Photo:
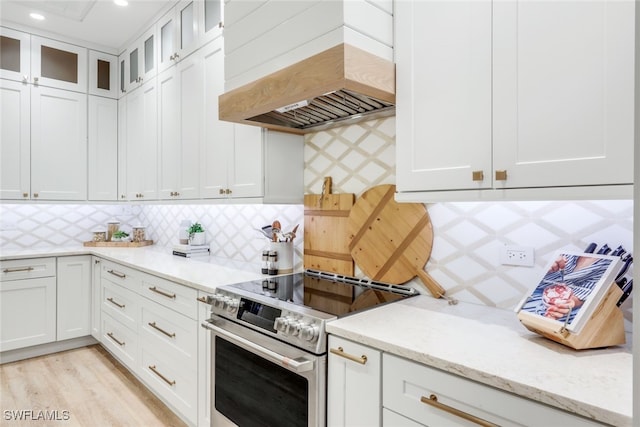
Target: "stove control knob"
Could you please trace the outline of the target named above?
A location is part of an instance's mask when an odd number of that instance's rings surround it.
[[[309,342],[312,342],[316,340],[319,334],[319,330],[317,326],[313,324],[307,324],[301,326],[300,337],[302,339]]]
[[[233,313],[236,312],[239,306],[239,299],[227,298],[227,299],[226,303],[225,301],[226,309],[229,313]]]
[[[291,319],[287,322],[286,329],[286,334],[289,335],[294,336],[298,336],[300,332],[300,329],[302,324],[296,319]]]
[[[287,323],[287,317],[277,317],[274,322],[274,329],[278,331],[283,333],[286,331]]]
[[[223,305],[226,298],[224,295],[220,294],[215,294],[212,298],[213,302],[213,306],[217,308],[221,308]]]

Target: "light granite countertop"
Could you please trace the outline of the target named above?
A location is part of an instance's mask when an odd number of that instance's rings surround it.
[[[520,324],[514,312],[461,302],[457,305],[448,305],[446,301],[422,295],[342,318],[327,324],[327,332],[436,368],[589,418],[616,426],[630,426],[632,422],[632,353],[630,344],[611,348],[577,351],[532,333]]]
[[[632,358],[631,345],[602,349],[576,351],[534,334],[521,325],[514,312],[461,302],[457,305],[448,305],[445,300],[437,300],[427,295],[421,295],[402,301],[385,305],[339,319],[327,324],[327,332],[427,365],[537,401],[615,426],[630,426],[632,422]],[[262,278],[258,265],[212,257],[189,259],[172,256],[167,249],[153,246],[138,248],[78,247],[13,251],[4,250],[0,255],[0,261],[29,258],[91,254],[204,291],[213,291],[217,286]]]
[[[78,246],[72,247],[50,249],[35,249],[15,251],[1,251],[0,256],[0,261],[7,260],[46,257],[54,257],[78,255],[95,255],[108,260],[200,290],[211,292],[218,286],[259,279],[265,277],[259,270],[260,265],[246,263],[215,257],[184,258],[172,255],[168,249],[153,246],[134,248],[110,247],[90,247]]]

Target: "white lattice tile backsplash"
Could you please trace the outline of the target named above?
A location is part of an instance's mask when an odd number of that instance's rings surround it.
[[[633,200],[616,201],[575,201],[440,203],[427,205],[434,230],[434,242],[431,256],[426,268],[452,296],[460,300],[511,310],[541,275],[541,270],[556,250],[562,249],[581,250],[590,242],[607,243],[613,247],[622,244],[628,251],[632,250],[633,224]],[[147,235],[156,245],[169,251],[178,240],[179,222],[183,219],[202,222],[213,254],[238,261],[258,264],[266,239],[255,230],[278,219],[287,231],[300,224],[295,243],[294,268],[302,268],[304,211],[302,205],[147,204],[143,205],[35,204],[0,204],[0,250],[76,246],[90,239],[92,230],[105,225],[110,218],[119,219],[125,229],[139,223],[147,225]],[[395,118],[391,117],[305,135],[305,192],[319,194],[325,176],[333,177],[333,192],[360,194],[370,187],[381,184],[395,183]],[[499,247],[506,244],[534,247],[536,265],[530,268],[505,266],[499,263]],[[622,306],[629,331],[632,310],[630,297]],[[411,284],[423,290],[416,278]]]

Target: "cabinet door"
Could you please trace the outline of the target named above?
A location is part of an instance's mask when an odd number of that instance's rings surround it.
[[[201,54],[203,59],[204,85],[207,89],[204,93],[204,111],[203,132],[201,148],[200,181],[200,195],[204,198],[217,198],[226,197],[225,192],[227,185],[227,165],[228,153],[233,145],[234,133],[234,126],[231,122],[219,121],[218,116],[218,96],[224,92],[224,55],[222,39],[218,38],[201,49]]]
[[[198,426],[210,426],[211,390],[211,332],[203,327],[198,327]],[[198,324],[201,324],[211,317],[211,306],[206,303],[208,297],[213,295],[202,291],[198,291],[198,299],[199,303],[198,310]]]
[[[199,187],[200,145],[202,137],[203,103],[204,92],[210,90],[203,83],[202,73],[203,69],[201,55],[195,54],[180,62],[177,68],[179,87],[179,132],[180,148],[179,165],[180,179],[177,194],[178,198],[193,199],[199,197]],[[212,119],[207,116],[207,120]]]
[[[127,191],[129,200],[157,199],[157,90],[156,79],[149,80],[140,88],[127,96]]]
[[[57,260],[57,341],[90,335],[91,331],[91,292],[92,270],[91,256],[87,255],[80,256],[60,257]]]
[[[488,1],[404,1],[395,3],[396,36],[397,110],[396,122],[397,182],[398,191],[408,191],[487,188],[491,186],[491,47],[492,3]]]
[[[44,277],[41,278],[6,281],[0,282],[0,352],[51,342],[55,341],[56,337],[56,277]]]
[[[89,106],[88,127],[89,131],[88,144],[88,200],[118,200],[118,110],[118,100],[105,98],[90,95],[88,102]]]
[[[584,2],[544,2],[514,1],[494,3],[494,168],[506,171],[506,180],[496,182],[496,188],[564,186],[633,183],[634,73],[634,2],[602,1]]]
[[[23,82],[29,82],[31,70],[30,63],[30,35],[26,33],[21,32],[2,27],[0,27],[0,78]]]
[[[199,18],[200,9],[194,0],[183,0],[176,5],[176,19],[178,24],[177,39],[177,60],[181,61],[200,47],[200,41]]]
[[[91,294],[91,326],[90,333],[96,340],[101,341],[102,337],[101,326],[101,292],[102,288],[101,275],[101,262],[100,258],[92,257],[92,271]]]
[[[178,30],[178,26],[175,14],[175,7],[165,14],[157,23],[159,41],[158,70],[158,74],[175,64],[177,49],[176,34]]]
[[[159,150],[159,197],[163,199],[170,199],[175,197],[180,181],[180,160],[179,118],[180,114],[179,97],[179,85],[176,68],[172,67],[162,72],[158,78],[158,102],[159,124],[158,142]]]
[[[0,138],[1,142],[0,147],[0,198],[15,200],[28,199],[30,194],[30,86],[24,83],[6,80],[0,80]]]
[[[89,53],[89,94],[113,98],[117,98],[118,94],[117,81],[117,74],[118,60],[116,56],[96,51],[90,50]]]
[[[328,356],[327,395],[327,426],[381,426],[381,410],[382,406],[381,395],[381,352],[372,348],[337,337],[330,335],[329,340],[330,352]]]
[[[34,84],[68,90],[82,92],[87,92],[87,49],[77,46],[56,41],[36,36],[32,36],[31,43],[31,64],[33,77],[32,81]]]
[[[222,20],[223,16],[223,0],[205,0],[196,4],[201,7],[200,11],[199,28],[201,28],[202,33],[201,38],[201,44],[203,45],[222,35],[223,24]]]
[[[32,198],[51,200],[87,200],[87,98],[86,94],[39,86],[34,86],[31,90],[31,170]]]
[[[119,97],[121,98],[125,96],[127,92],[127,85],[129,74],[129,62],[127,59],[128,52],[125,52],[118,57],[118,89]]]
[[[118,196],[119,200],[127,200],[127,133],[127,98],[123,97],[118,100],[118,142],[117,159],[118,191]]]
[[[230,196],[235,198],[250,197],[262,197],[264,194],[263,143],[263,129],[259,127],[246,125],[234,124],[234,142],[232,146],[233,151],[229,160],[229,166],[228,187]]]

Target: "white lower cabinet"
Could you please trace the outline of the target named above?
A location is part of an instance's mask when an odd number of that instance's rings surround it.
[[[41,344],[52,342],[56,340],[56,262],[54,258],[32,259],[4,261],[0,262],[0,352]]]
[[[192,425],[198,425],[199,387],[199,347],[200,329],[198,321],[198,290],[106,260],[99,260],[100,267],[102,344],[129,369],[140,378],[149,389],[160,398],[185,421]]]
[[[210,426],[211,392],[211,335],[209,330],[200,326],[202,323],[211,317],[211,307],[207,302],[207,298],[213,294],[202,291],[198,291],[198,391],[198,426]]]
[[[383,405],[385,409],[384,425],[393,426],[466,426],[477,425],[522,426],[546,426],[557,425],[577,427],[582,426],[597,426],[602,424],[542,404],[433,368],[386,353],[383,356]]]
[[[91,296],[92,262],[90,255],[78,255],[80,256],[57,257],[57,341],[91,335]]]
[[[361,426],[371,427],[380,425],[382,404],[381,399],[381,351],[345,339],[330,335],[329,340],[328,370],[327,385],[327,423],[328,427],[339,426]]]

